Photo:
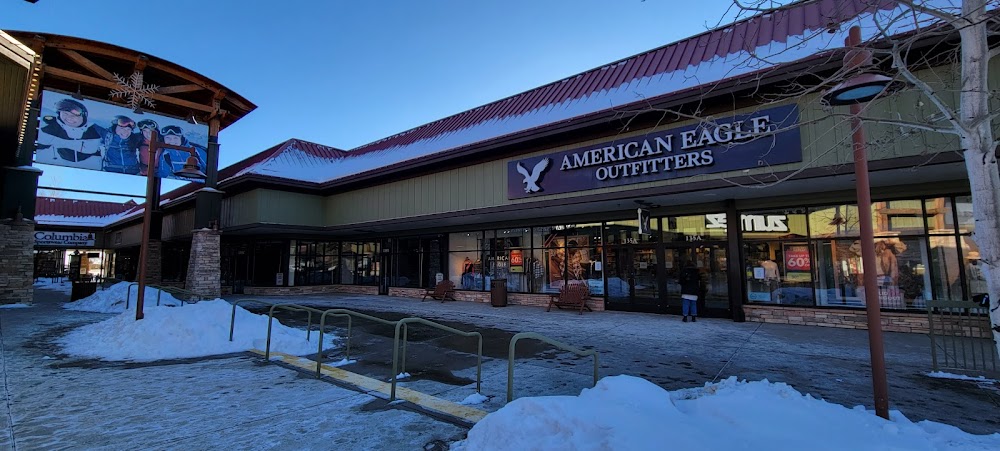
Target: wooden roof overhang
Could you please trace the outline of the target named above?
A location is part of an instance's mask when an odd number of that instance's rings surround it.
[[[23,31],[7,31],[7,33],[41,56],[42,88],[74,93],[113,103],[124,104],[124,99],[110,99],[109,93],[120,86],[115,75],[127,79],[135,72],[142,74],[144,84],[157,86],[158,90],[149,96],[155,103],[155,108],[147,108],[160,114],[183,118],[192,116],[200,122],[209,123],[218,120],[218,131],[225,128],[255,109],[256,105],[217,82],[196,72],[166,60],[134,50],[102,42],[61,35]]]
[[[18,145],[23,139],[28,115],[27,101],[37,88],[38,76],[35,65],[36,55],[32,50],[6,33],[0,32],[0,78],[3,82],[3,89],[0,89],[0,137],[5,143],[16,137]],[[11,150],[18,146],[10,146]]]

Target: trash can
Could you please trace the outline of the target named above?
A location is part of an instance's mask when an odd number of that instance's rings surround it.
[[[507,298],[506,279],[493,279],[491,282],[491,305],[494,307],[503,307],[507,306]]]
[[[98,284],[97,282],[82,282],[78,281],[76,282],[72,282],[71,291],[71,301],[75,301],[89,296],[96,293]]]

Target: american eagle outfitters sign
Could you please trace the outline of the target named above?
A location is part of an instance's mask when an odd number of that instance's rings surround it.
[[[787,105],[716,121],[711,124],[698,124],[551,154],[512,161],[508,163],[508,199],[514,199],[654,181],[797,162],[802,161],[797,105]]]
[[[80,247],[91,247],[95,245],[95,234],[86,232],[66,232],[44,231],[36,231],[34,235],[35,241],[35,245],[40,246]]]

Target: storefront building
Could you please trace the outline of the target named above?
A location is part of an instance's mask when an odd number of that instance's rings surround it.
[[[105,228],[113,222],[136,210],[137,204],[132,201],[123,203],[68,199],[51,197],[38,197],[35,204],[34,257],[34,278],[56,278],[74,281],[94,281],[115,276],[115,252],[111,252],[105,238]],[[117,257],[127,260],[127,252],[118,252]],[[122,261],[120,266],[127,266],[128,262]]]
[[[460,300],[486,302],[492,282],[504,279],[511,303],[543,305],[566,284],[585,284],[591,291],[591,308],[676,314],[680,311],[679,271],[688,263],[698,269],[704,285],[698,302],[704,314],[731,319],[864,328],[864,300],[879,301],[887,331],[926,331],[925,304],[930,299],[972,299],[986,291],[974,242],[971,198],[958,142],[948,136],[868,122],[877,268],[862,267],[849,122],[820,101],[821,89],[775,101],[761,100],[808,76],[835,73],[844,50],[837,45],[851,24],[865,25],[867,2],[850,2],[855,8],[832,8],[825,0],[729,25],[347,151],[291,138],[219,172],[222,292],[253,294],[348,292],[418,297],[442,279],[452,280]],[[185,262],[193,216],[192,185],[164,194],[162,227],[164,279],[171,261]],[[904,92],[869,105],[869,113],[906,117],[927,117],[918,92]],[[774,38],[749,48],[770,48],[777,56],[753,67],[735,65],[720,76],[712,65],[746,56],[748,45],[731,37],[764,35]],[[138,244],[139,217],[132,214],[105,228],[107,246],[121,252]],[[829,35],[827,47],[802,53],[796,44],[819,29]],[[933,83],[952,84],[955,72],[928,67],[917,72]],[[864,293],[860,277],[866,269],[878,273],[879,293]],[[641,233],[637,208],[650,212],[649,233]],[[186,271],[178,268],[175,283],[183,283]],[[941,51],[929,43],[922,51]]]

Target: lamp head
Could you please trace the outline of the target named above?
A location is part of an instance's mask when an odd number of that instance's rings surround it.
[[[187,159],[182,169],[176,172],[177,175],[187,178],[196,179],[204,179],[208,176],[199,169],[198,160],[192,155],[187,158]]]
[[[832,106],[851,105],[870,101],[884,93],[889,94],[904,88],[906,84],[883,75],[870,73],[862,73],[840,83],[829,90],[823,97],[823,101]]]

